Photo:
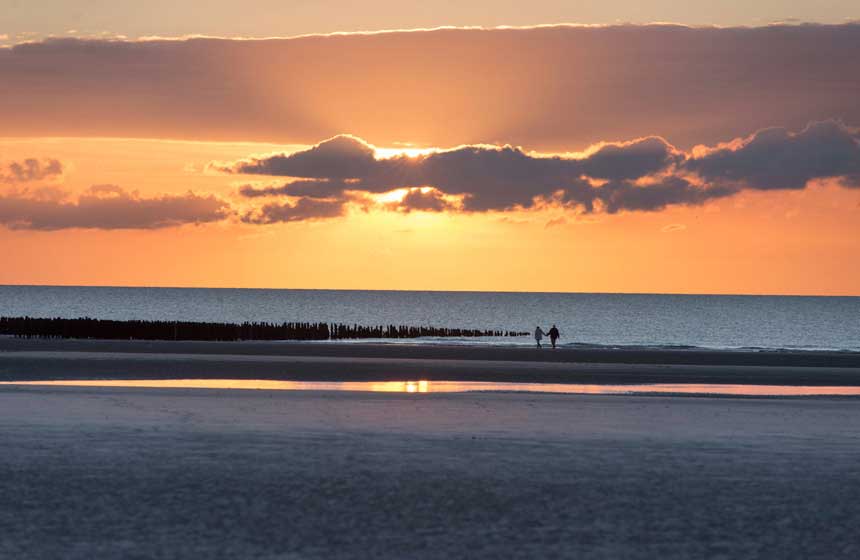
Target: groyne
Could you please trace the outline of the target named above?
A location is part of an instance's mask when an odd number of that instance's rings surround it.
[[[0,317],[0,335],[30,338],[171,340],[200,341],[275,340],[404,339],[426,337],[502,337],[521,336],[529,333],[507,330],[490,330],[423,326],[387,325],[372,326],[318,322],[286,322],[280,323],[258,322],[228,323],[180,321],[112,320],[88,318],[72,318]]]

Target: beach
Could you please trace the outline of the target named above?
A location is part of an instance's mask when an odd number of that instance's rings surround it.
[[[746,399],[477,393],[412,395],[371,393],[3,386],[0,390],[0,495],[0,558],[169,558],[188,557],[237,558],[511,557],[670,558],[710,557],[853,558],[859,553],[860,412],[854,399]]]
[[[780,352],[726,351],[699,349],[616,348],[543,349],[496,346],[472,346],[365,343],[122,341],[0,338],[0,381],[48,379],[177,378],[284,379],[300,381],[395,381],[408,380],[501,381],[543,383],[588,383],[605,384],[628,383],[718,383],[784,385],[860,385],[860,353],[784,351]]]
[[[857,386],[860,378],[853,354],[721,352],[700,350],[614,349],[547,350],[370,344],[308,344],[29,340],[0,338],[0,377],[6,384],[0,386],[0,525],[0,558],[183,557],[236,558],[512,557],[669,558],[709,557],[854,558],[860,551],[856,527],[860,520],[860,411],[856,397],[704,397],[480,392],[421,394],[372,392],[44,386],[22,385],[14,381],[93,379],[291,379],[299,381],[440,380],[552,383],[771,383]]]
[[[0,2],[0,560],[344,560],[387,559],[860,560],[860,56],[860,2],[563,2],[558,0],[442,2],[330,1],[34,2]]]

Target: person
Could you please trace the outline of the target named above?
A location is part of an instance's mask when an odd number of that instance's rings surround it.
[[[542,338],[547,334],[541,329],[541,327],[537,325],[534,333],[534,337],[538,348],[542,348],[541,343]]]
[[[559,331],[554,323],[548,334],[549,335],[552,347],[554,350],[556,347],[556,342],[560,335]]]

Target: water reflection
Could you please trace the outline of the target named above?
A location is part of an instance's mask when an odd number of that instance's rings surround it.
[[[576,394],[627,394],[731,395],[744,396],[820,396],[825,395],[860,396],[860,387],[830,386],[821,387],[805,386],[692,384],[591,385],[571,384],[517,383],[433,381],[424,380],[371,382],[316,382],[294,381],[216,379],[175,379],[171,380],[71,380],[16,382],[2,382],[0,385],[81,386],[88,387],[191,388],[253,390],[324,391],[356,391],[417,394],[422,393],[499,392],[530,392]]]

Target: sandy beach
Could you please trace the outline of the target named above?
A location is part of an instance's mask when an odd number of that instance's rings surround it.
[[[860,1],[792,2],[481,0],[449,2],[234,0],[210,1],[0,0],[0,560],[653,560],[860,560]]]
[[[2,558],[248,558],[507,557],[672,558],[708,557],[855,558],[860,551],[860,475],[860,410],[855,399],[756,399],[652,397],[562,396],[538,394],[400,394],[3,386],[0,390],[0,517]]]
[[[582,349],[550,351],[514,348],[427,347],[419,345],[123,342],[7,339],[0,339],[0,380],[11,383],[0,386],[0,510],[0,558],[421,558],[578,557],[601,558],[853,558],[860,554],[860,475],[860,400],[848,397],[793,398],[563,395],[539,393],[387,393],[320,391],[34,386],[13,383],[35,380],[217,378],[324,381],[443,380],[548,383],[708,383],[860,386],[860,371],[855,354]]]
[[[860,385],[860,354],[841,352],[775,352],[650,349],[566,348],[558,350],[491,346],[437,346],[410,344],[120,341],[17,339],[0,337],[0,381],[93,378],[181,378],[286,379],[301,381],[380,381],[414,379],[469,381],[508,381],[542,383],[620,384],[625,383],[717,383],[775,385]]]

